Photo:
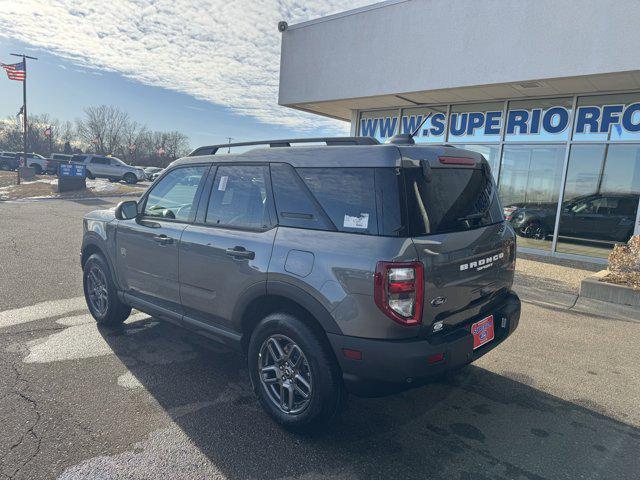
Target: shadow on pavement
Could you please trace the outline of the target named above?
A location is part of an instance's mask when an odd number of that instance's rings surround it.
[[[244,362],[240,355],[212,346],[211,342],[183,329],[162,322],[152,328],[140,328],[153,320],[149,319],[125,325],[122,330],[102,331],[102,335],[119,358],[206,457],[228,478],[239,479],[248,477],[266,479],[321,475],[352,478],[542,479],[581,478],[634,478],[640,470],[640,430],[608,417],[602,408],[577,399],[568,402],[532,387],[533,380],[516,372],[508,378],[472,365],[447,380],[394,396],[378,399],[350,398],[349,406],[340,422],[320,434],[298,435],[283,431],[271,421],[254,400]],[[136,335],[128,335],[126,330],[138,328]],[[201,405],[196,409],[180,408],[186,405]]]
[[[107,200],[99,198],[88,198],[84,199],[80,198],[70,198],[69,200],[76,203],[83,205],[92,206],[106,206],[104,205],[110,206],[114,203],[113,200]]]

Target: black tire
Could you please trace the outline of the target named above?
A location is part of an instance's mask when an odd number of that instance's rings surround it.
[[[117,290],[107,263],[102,255],[97,253],[91,255],[84,264],[83,271],[83,287],[86,301],[90,312],[99,325],[108,326],[115,326],[124,322],[129,316],[131,311],[131,307],[121,302],[117,294]],[[106,306],[102,309],[91,296],[92,282],[91,275],[102,276],[104,279],[104,294]]]
[[[296,316],[286,313],[273,313],[264,318],[253,331],[248,348],[248,366],[253,389],[261,405],[274,420],[285,428],[293,430],[310,430],[329,425],[343,409],[347,395],[342,379],[341,372],[333,353],[327,341]],[[312,388],[310,392],[308,403],[304,409],[294,414],[285,412],[270,395],[268,386],[262,381],[260,372],[261,352],[269,339],[274,335],[292,340],[304,355],[306,370],[310,375]],[[278,388],[274,383],[274,388]]]
[[[528,238],[540,240],[545,240],[548,235],[547,231],[543,224],[535,220],[531,220],[533,221],[528,222],[525,226],[521,228],[521,236]]]
[[[132,173],[128,172],[130,173],[126,173],[123,178],[127,184],[136,184],[138,180],[136,176]]]
[[[87,169],[86,174],[86,178],[91,179],[89,180],[94,180],[95,178],[93,174],[89,171]]]
[[[41,175],[43,174],[43,170],[41,166],[38,164],[34,164],[33,169],[34,167],[34,173],[37,175]]]

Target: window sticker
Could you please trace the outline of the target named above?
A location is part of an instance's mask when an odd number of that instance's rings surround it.
[[[343,227],[347,228],[362,229],[368,229],[369,213],[362,213],[358,216],[352,216],[345,214],[344,218]]]
[[[228,180],[228,176],[222,176],[219,183],[218,188],[219,191],[225,191],[226,189]]]

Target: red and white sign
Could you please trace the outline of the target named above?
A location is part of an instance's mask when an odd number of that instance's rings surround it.
[[[473,348],[474,350],[494,339],[494,321],[493,314],[471,325],[471,331],[473,338]]]

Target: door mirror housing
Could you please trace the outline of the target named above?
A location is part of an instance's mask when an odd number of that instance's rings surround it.
[[[134,200],[130,200],[121,202],[117,205],[115,211],[115,215],[116,219],[121,220],[128,220],[136,218],[138,215],[138,202]]]

